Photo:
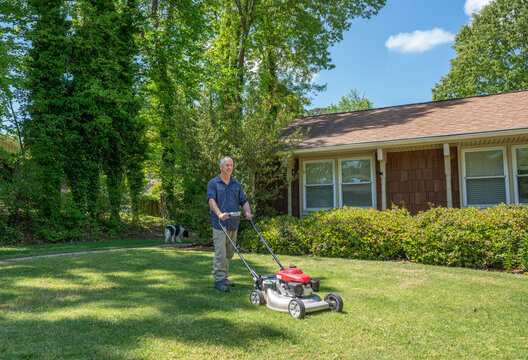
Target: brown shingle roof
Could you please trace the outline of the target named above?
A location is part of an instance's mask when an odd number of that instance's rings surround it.
[[[312,128],[304,140],[298,148],[339,145],[394,140],[401,140],[425,137],[483,132],[510,129],[528,128],[528,90],[507,93],[414,104],[343,113],[307,117],[294,120],[289,128]]]

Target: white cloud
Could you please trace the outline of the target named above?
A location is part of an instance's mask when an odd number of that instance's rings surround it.
[[[478,12],[485,6],[489,4],[489,3],[494,0],[466,0],[464,7],[465,14],[469,16],[470,16],[474,13]]]
[[[409,53],[424,52],[429,50],[438,45],[451,42],[454,40],[454,34],[451,33],[439,28],[434,28],[433,30],[423,31],[417,30],[412,33],[401,33],[397,35],[391,35],[384,45],[390,50],[403,53]]]

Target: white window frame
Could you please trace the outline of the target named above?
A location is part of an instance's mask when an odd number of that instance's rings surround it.
[[[462,155],[462,182],[463,202],[463,206],[466,207],[470,206],[473,207],[479,207],[483,208],[490,207],[498,205],[499,204],[474,204],[468,205],[467,195],[466,174],[466,167],[465,154],[469,152],[489,151],[498,150],[502,150],[503,156],[503,166],[506,204],[510,204],[510,189],[509,182],[508,159],[508,153],[506,147],[481,147],[479,148],[473,148],[463,149],[461,153]],[[484,176],[482,177],[471,177],[470,179],[500,178],[497,176]]]
[[[335,208],[336,202],[336,187],[335,164],[335,159],[325,159],[323,160],[309,160],[303,161],[303,209],[305,212],[310,211],[315,211],[319,210]],[[307,205],[306,186],[322,186],[320,185],[306,185],[306,165],[313,163],[328,163],[329,161],[332,165],[332,181],[333,191],[333,206],[326,208],[308,208]],[[329,186],[331,184],[324,184]]]
[[[362,157],[352,157],[340,158],[338,162],[338,168],[339,190],[340,195],[339,198],[339,206],[343,208],[343,193],[342,186],[350,184],[367,184],[367,182],[357,183],[343,183],[342,178],[342,163],[346,161],[363,160],[369,160],[371,169],[371,182],[370,180],[372,197],[371,206],[361,206],[361,208],[377,208],[376,199],[376,189],[375,164],[373,156],[364,156]]]
[[[528,149],[528,144],[524,145],[512,146],[512,171],[513,177],[514,191],[515,203],[520,203],[519,196],[518,181],[517,181],[519,176],[517,173],[518,170],[517,165],[517,158],[516,153],[517,149],[522,148]],[[521,177],[528,177],[528,175],[521,175]],[[528,203],[522,203],[524,204],[528,204]]]

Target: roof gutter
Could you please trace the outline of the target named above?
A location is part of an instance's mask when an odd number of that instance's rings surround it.
[[[344,144],[326,145],[298,148],[294,150],[294,154],[305,154],[317,152],[356,150],[361,150],[383,148],[388,148],[398,146],[408,146],[424,144],[457,142],[485,137],[505,136],[528,135],[528,126],[527,127],[519,128],[476,132],[427,136],[402,139],[393,139],[377,141],[370,141]]]

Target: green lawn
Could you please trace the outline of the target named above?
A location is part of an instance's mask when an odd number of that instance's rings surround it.
[[[407,263],[363,261],[309,257],[280,257],[284,265],[294,264],[321,281],[321,293],[338,292],[345,303],[343,313],[323,312],[311,314],[300,320],[283,313],[251,305],[248,298],[253,283],[240,259],[232,262],[231,279],[238,284],[228,295],[214,290],[211,274],[212,252],[185,252],[174,248],[149,248],[122,252],[100,253],[0,264],[0,359],[343,359],[528,359],[528,277],[514,274],[436,267]],[[246,258],[261,275],[277,271],[270,256],[248,254]]]
[[[124,248],[129,248],[155,246],[164,244],[164,239],[132,239],[130,240],[110,240],[87,242],[53,244],[33,246],[0,246],[0,260],[33,256],[54,254],[61,253],[79,252],[105,250]]]

